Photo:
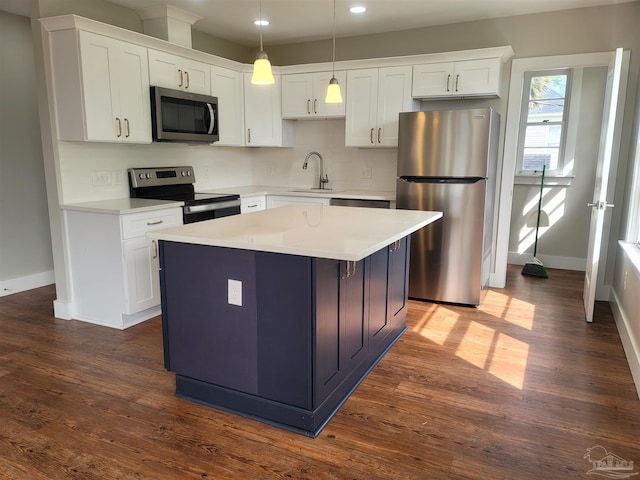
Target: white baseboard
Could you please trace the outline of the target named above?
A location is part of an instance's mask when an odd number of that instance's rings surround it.
[[[612,299],[610,303],[614,317],[624,350],[632,375],[633,380],[637,391],[638,396],[640,399],[640,348],[630,333],[629,325],[630,321],[627,317],[625,313],[620,307],[620,303],[617,295],[615,289],[611,289],[611,295]]]
[[[538,259],[541,260],[545,267],[549,268],[553,268],[566,270],[585,271],[586,265],[586,258],[574,257],[568,257],[544,255],[537,255]],[[517,252],[509,252],[508,257],[508,263],[510,264],[523,265],[532,258],[531,253],[520,254]]]
[[[7,280],[0,281],[0,297],[17,293],[44,286],[53,284],[55,281],[53,270]]]

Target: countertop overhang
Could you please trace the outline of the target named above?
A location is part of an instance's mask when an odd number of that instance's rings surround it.
[[[304,204],[287,206],[240,215],[226,217],[148,232],[147,237],[159,240],[296,255],[350,261],[359,261],[386,246],[441,218],[443,212],[314,205]]]

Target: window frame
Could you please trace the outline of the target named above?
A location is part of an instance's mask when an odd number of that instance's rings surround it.
[[[555,69],[529,70],[524,72],[523,77],[522,97],[521,101],[516,152],[516,176],[529,177],[539,175],[540,170],[524,170],[524,152],[527,127],[543,124],[528,121],[531,84],[533,77],[563,75],[567,75],[562,120],[558,122],[550,122],[546,124],[562,126],[558,151],[557,169],[546,169],[545,174],[554,177],[572,177],[572,172],[565,172],[568,139],[572,125],[573,116],[571,115],[574,84],[574,68],[557,68]]]

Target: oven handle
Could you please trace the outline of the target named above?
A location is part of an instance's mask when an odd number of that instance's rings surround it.
[[[209,110],[210,116],[210,123],[208,131],[208,133],[210,136],[213,132],[215,124],[215,116],[213,108],[211,104],[210,103],[206,103],[207,106]]]
[[[240,200],[230,200],[232,201],[218,202],[210,203],[201,205],[189,206],[184,206],[184,213],[187,214],[203,212],[227,208],[240,206]]]

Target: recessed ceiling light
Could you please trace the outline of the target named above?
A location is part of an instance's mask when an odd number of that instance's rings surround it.
[[[352,6],[354,7],[350,7],[349,10],[350,12],[355,14],[364,13],[366,10],[367,9],[363,6]]]
[[[269,21],[267,20],[255,20],[253,23],[258,26],[265,26],[269,25]]]

